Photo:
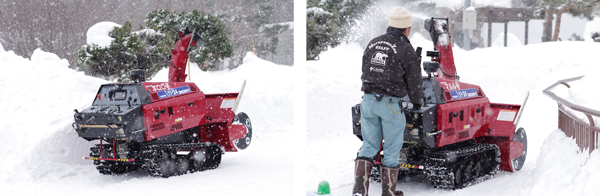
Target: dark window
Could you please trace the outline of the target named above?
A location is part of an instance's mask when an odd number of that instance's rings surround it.
[[[173,116],[173,108],[171,107],[168,108],[169,116]]]
[[[155,119],[159,119],[159,111],[157,110],[154,111]]]
[[[463,121],[463,118],[464,110],[461,110],[460,113],[460,121]]]
[[[449,114],[449,123],[452,123],[453,114],[451,111]]]

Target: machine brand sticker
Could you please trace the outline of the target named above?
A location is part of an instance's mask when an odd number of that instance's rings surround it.
[[[183,118],[181,117],[176,119],[175,118],[175,122],[179,122],[183,120]]]
[[[449,91],[451,95],[453,100],[466,98],[477,97],[478,95],[478,94],[475,88],[470,88],[472,89],[465,89]]]
[[[497,120],[502,121],[510,121],[510,122],[514,121],[515,115],[516,115],[516,111],[512,110],[500,110],[499,114],[498,115]]]
[[[466,125],[465,124],[464,129],[467,129],[471,127],[470,125]]]
[[[440,82],[441,85],[446,87],[445,88],[445,89],[450,90],[456,90],[460,89],[460,85],[459,82],[450,83],[444,82]]]
[[[186,84],[186,86],[179,87],[172,89],[165,90],[157,92],[158,95],[160,99],[162,99],[170,97],[187,93],[191,92],[190,88]]]
[[[236,98],[224,98],[220,107],[221,108],[233,108],[233,107],[235,103]]]
[[[153,92],[157,92],[161,90],[164,90],[171,89],[168,83],[162,83],[164,84],[154,85],[147,86],[150,87],[153,89]]]

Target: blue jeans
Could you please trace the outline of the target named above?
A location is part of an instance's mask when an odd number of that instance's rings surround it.
[[[382,136],[385,141],[383,148],[384,157],[382,164],[387,167],[397,167],[399,164],[399,159],[400,151],[402,147],[404,139],[404,131],[406,124],[406,119],[398,103],[399,98],[397,97],[386,96],[379,101],[375,100],[373,94],[364,94],[361,104],[361,133],[364,141],[358,156],[361,157],[373,158],[378,153],[382,139]]]

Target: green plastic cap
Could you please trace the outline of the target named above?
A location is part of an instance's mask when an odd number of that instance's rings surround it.
[[[330,187],[328,182],[324,180],[320,182],[319,185],[317,194],[320,195],[326,195],[330,194]]]

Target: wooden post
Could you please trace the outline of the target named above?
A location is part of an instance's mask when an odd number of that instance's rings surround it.
[[[589,153],[591,154],[592,151],[595,150],[595,134],[596,136],[594,129],[593,131],[593,127],[595,127],[595,123],[591,115],[587,114],[585,114],[587,117],[589,121],[590,125],[588,132],[589,132],[589,146]]]
[[[508,22],[505,22],[504,25],[504,47],[507,47],[507,26]]]
[[[492,23],[490,20],[488,23],[488,47],[491,47],[492,27]],[[488,19],[489,21],[489,18]]]
[[[525,36],[524,45],[527,45],[528,43],[528,24],[529,20],[526,20],[525,23]]]

